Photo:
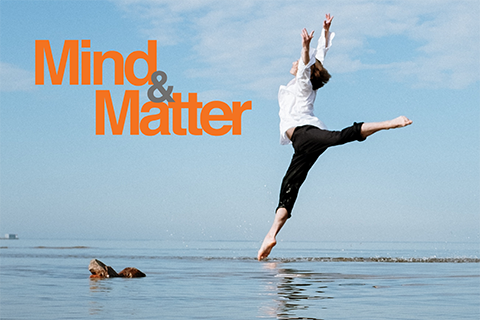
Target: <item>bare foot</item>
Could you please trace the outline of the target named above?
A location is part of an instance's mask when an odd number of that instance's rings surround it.
[[[288,211],[285,208],[281,207],[277,209],[274,221],[262,244],[261,248],[258,252],[257,259],[260,261],[268,257],[272,249],[276,244],[276,236],[285,223],[289,217]]]
[[[361,134],[363,138],[365,138],[373,134],[378,131],[382,130],[386,130],[403,127],[410,125],[413,121],[404,116],[401,116],[394,119],[386,121],[378,122],[363,123],[361,129]]]
[[[390,121],[389,129],[404,127],[409,125],[412,124],[413,121],[404,116],[400,116]]]
[[[260,249],[257,256],[258,261],[260,261],[268,257],[272,249],[276,244],[276,242],[275,238],[272,238],[267,235],[264,240]]]

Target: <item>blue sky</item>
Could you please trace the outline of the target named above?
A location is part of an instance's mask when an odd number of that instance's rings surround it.
[[[479,158],[480,6],[477,1],[306,1],[300,5],[285,1],[0,1],[0,196],[0,233],[16,233],[25,238],[66,238],[85,239],[108,238],[199,240],[262,240],[274,216],[280,183],[292,155],[292,147],[279,145],[277,92],[280,85],[289,82],[291,62],[299,58],[301,28],[320,32],[325,12],[334,15],[332,29],[337,35],[324,63],[333,78],[317,95],[316,114],[331,129],[341,129],[356,121],[381,121],[404,114],[415,122],[408,128],[379,133],[364,141],[330,149],[317,162],[303,187],[291,218],[279,236],[279,240],[354,241],[480,241],[480,177]],[[120,51],[124,57],[135,50],[147,51],[147,40],[158,40],[157,69],[165,72],[176,93],[198,92],[199,101],[252,101],[252,110],[243,113],[242,136],[129,136],[95,135],[95,90],[110,90],[115,104],[121,103],[125,90],[140,90],[140,104],[147,102],[147,87],[113,86],[112,67],[105,66],[103,86],[44,85],[34,86],[34,43],[40,39],[50,40],[54,57],[59,55],[65,39],[90,39],[92,51]]]

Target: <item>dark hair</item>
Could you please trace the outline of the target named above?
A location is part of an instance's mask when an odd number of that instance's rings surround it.
[[[331,76],[327,70],[326,70],[318,59],[316,59],[316,61],[312,66],[310,81],[311,81],[313,90],[316,90],[322,87],[328,82],[331,77]]]

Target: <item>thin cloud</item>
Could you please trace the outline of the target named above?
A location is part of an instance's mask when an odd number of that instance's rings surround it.
[[[139,29],[150,38],[158,39],[161,45],[178,45],[189,48],[189,54],[196,63],[186,71],[186,76],[217,80],[237,90],[254,90],[271,98],[275,96],[278,85],[288,81],[288,71],[293,60],[298,58],[300,50],[300,30],[305,27],[310,30],[316,28],[318,38],[325,12],[330,12],[335,16],[333,28],[337,35],[334,49],[327,59],[328,68],[334,73],[350,73],[372,70],[386,74],[394,81],[409,83],[413,86],[436,88],[463,88],[479,80],[480,39],[478,18],[480,11],[475,1],[398,1],[380,2],[364,1],[346,2],[330,1],[302,3],[302,6],[285,1],[187,1],[165,0],[161,1],[123,1],[118,6],[130,14],[139,22]],[[390,63],[365,63],[365,55],[376,48],[367,48],[368,39],[386,39],[393,36],[402,36],[418,46],[413,51],[406,54],[402,61],[394,60]],[[258,86],[260,78],[266,79],[263,86]]]
[[[5,92],[9,92],[30,91],[34,89],[34,76],[32,72],[22,69],[12,64],[0,62],[0,91]]]

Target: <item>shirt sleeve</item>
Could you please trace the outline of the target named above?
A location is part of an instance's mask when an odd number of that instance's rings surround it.
[[[310,61],[306,64],[304,63],[302,58],[300,58],[298,64],[298,68],[296,76],[296,84],[298,88],[300,94],[304,94],[307,95],[312,89],[312,85],[310,79],[311,74],[311,70],[310,67],[314,64],[315,60],[311,54],[310,59]]]
[[[333,38],[335,37],[335,33],[329,31],[328,38],[328,44],[326,45],[325,33],[325,29],[322,29],[321,35],[318,41],[315,58],[316,57],[323,65],[326,54],[331,46],[332,44]]]

